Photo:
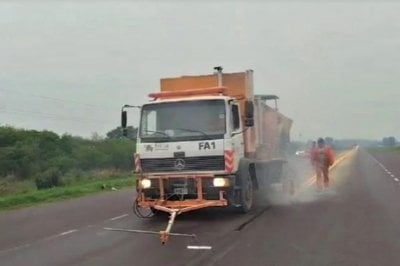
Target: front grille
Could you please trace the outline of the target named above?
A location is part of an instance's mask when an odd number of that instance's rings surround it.
[[[197,157],[175,158],[144,159],[141,159],[142,172],[165,172],[188,171],[219,171],[225,169],[225,161],[224,156],[201,156]],[[184,165],[182,167],[182,160]]]

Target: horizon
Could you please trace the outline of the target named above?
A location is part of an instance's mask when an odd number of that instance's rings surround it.
[[[102,135],[97,132],[93,132],[93,134],[89,136],[84,136],[71,134],[67,132],[62,133],[58,133],[54,131],[47,129],[33,129],[16,127],[9,125],[1,125],[0,123],[0,129],[3,128],[12,128],[16,130],[28,131],[45,132],[49,132],[57,134],[60,137],[65,136],[63,135],[70,136],[76,138],[81,138],[89,140],[98,139],[96,138],[102,139],[106,139],[107,135],[106,134]],[[343,142],[341,141],[350,142],[354,141],[363,142],[382,142],[382,139],[373,139],[351,138],[338,138],[340,139],[333,138],[334,143],[335,142]],[[292,139],[291,138],[290,143],[299,143],[306,144],[312,141],[316,140],[321,137],[326,138],[330,136],[319,136],[311,139],[303,140]],[[116,127],[117,128],[110,129],[110,131],[118,128]],[[398,141],[397,138],[396,141]],[[128,139],[130,138],[125,138]]]

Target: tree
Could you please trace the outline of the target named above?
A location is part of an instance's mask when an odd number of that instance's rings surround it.
[[[93,132],[91,136],[91,140],[94,141],[100,141],[104,138],[96,132]]]
[[[328,145],[332,145],[333,143],[333,138],[331,137],[325,137],[325,143]]]
[[[392,136],[388,137],[384,137],[382,140],[382,144],[385,146],[392,147],[396,145],[396,138]]]
[[[121,139],[125,138],[122,133],[122,128],[120,127],[118,127],[108,132],[106,135],[108,139]],[[132,139],[136,139],[137,135],[137,131],[138,129],[131,126],[128,126],[127,129],[127,138]]]
[[[135,152],[135,141],[130,140],[122,137],[120,128],[109,132],[107,140],[95,134],[89,139],[67,135],[60,136],[53,132],[17,129],[9,127],[0,127],[0,179],[7,177],[17,180],[36,179],[38,187],[45,188],[50,181],[52,187],[61,184],[58,179],[69,175],[78,171],[85,171],[102,170],[107,169],[127,171],[132,170],[133,153]],[[137,130],[131,127],[127,130],[131,137],[135,136]]]

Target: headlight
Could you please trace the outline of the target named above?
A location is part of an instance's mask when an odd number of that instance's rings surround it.
[[[213,179],[213,183],[214,187],[228,187],[229,185],[229,179],[227,178],[217,177]]]
[[[142,179],[141,181],[140,179],[140,184],[142,189],[146,189],[151,187],[151,180],[149,179]]]

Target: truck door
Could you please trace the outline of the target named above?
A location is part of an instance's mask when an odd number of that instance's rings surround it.
[[[232,149],[234,153],[234,165],[235,165],[234,169],[236,170],[239,163],[239,160],[244,157],[244,140],[242,127],[241,122],[239,109],[239,105],[235,103],[232,103],[231,108],[231,119],[232,145]]]

